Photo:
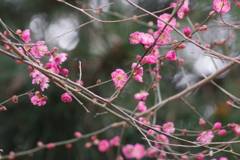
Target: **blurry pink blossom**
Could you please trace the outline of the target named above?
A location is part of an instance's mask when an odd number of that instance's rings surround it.
[[[131,34],[130,35],[130,39],[129,37],[130,43],[131,44],[140,44],[142,40],[140,34],[142,33],[140,32],[135,32]]]
[[[109,149],[110,145],[108,141],[106,140],[100,140],[98,146],[98,150],[101,152],[105,152]]]
[[[157,55],[152,54],[148,54],[150,55],[146,55],[142,60],[141,63],[154,64],[158,62],[158,60],[156,56]]]
[[[166,58],[171,61],[173,61],[177,60],[176,52],[173,50],[170,51],[166,53],[168,54],[165,55],[165,59]]]
[[[164,145],[165,145],[169,144],[169,140],[165,135],[159,134],[157,135],[156,136],[159,142],[156,141],[155,144],[156,147],[159,148],[163,146]],[[165,144],[160,144],[163,143]]]
[[[146,106],[144,101],[139,101],[137,108],[139,111],[144,112],[147,110],[147,106]]]
[[[154,130],[150,129],[147,131],[147,135],[152,135],[156,133]],[[161,130],[159,125],[155,125],[153,128],[159,131]]]
[[[65,93],[61,95],[61,100],[66,103],[67,102],[72,102],[72,98],[70,94],[69,93]]]
[[[172,122],[166,122],[162,127],[162,128],[165,133],[170,134],[175,132],[174,123]]]
[[[109,141],[109,142],[111,146],[115,146],[118,147],[120,143],[120,137],[119,136],[115,136],[114,138]]]
[[[173,17],[169,23],[169,21],[171,17],[171,14],[163,13],[165,14],[160,15],[159,17],[161,20],[159,20],[158,18],[157,23],[159,30],[162,30],[164,28],[166,24],[165,23],[161,21],[162,20],[170,24],[170,25],[175,26],[176,24],[176,18]],[[171,31],[174,29],[172,28],[173,27],[167,26],[164,31]]]
[[[213,136],[212,131],[205,131],[201,133],[200,134],[196,140],[202,143],[207,144],[211,142],[214,137],[214,134]]]
[[[143,74],[143,67],[139,67],[141,66],[139,64],[138,66],[136,65],[138,64],[136,63],[132,63],[132,64],[131,68],[134,69],[136,67],[137,66],[137,67],[138,68],[134,71],[133,76],[134,79],[139,82],[143,82],[142,78]]]
[[[160,35],[160,37],[157,39],[156,44],[166,44],[170,42],[171,40],[171,36],[168,31],[166,31],[162,32],[162,30],[157,30],[159,31],[154,32],[154,38],[156,38]],[[160,45],[163,46],[165,45]],[[161,33],[161,35],[159,34]]]
[[[22,38],[25,43],[29,43],[30,40],[31,42],[30,35],[30,30],[28,29],[23,31],[21,37],[22,35]]]
[[[214,0],[213,3],[213,9],[222,14],[223,14],[227,13],[230,9],[231,5],[230,7],[230,2],[227,0]]]
[[[30,52],[35,58],[41,58],[45,55],[48,50],[48,47],[45,45],[43,44],[46,42],[42,41],[38,41],[35,46],[33,46]]]
[[[140,92],[135,94],[134,97],[135,99],[140,100],[146,100],[148,95],[149,95],[149,93],[145,91],[140,91]]]
[[[53,62],[51,63],[58,65],[56,64],[61,64],[63,62],[67,60],[67,58],[68,54],[64,53],[57,54],[55,53],[50,57],[49,62]]]
[[[121,69],[116,69],[116,71],[112,72],[111,75],[113,81],[116,87],[123,87],[127,80],[127,74]]]

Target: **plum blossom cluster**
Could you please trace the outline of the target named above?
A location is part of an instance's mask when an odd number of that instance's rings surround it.
[[[68,69],[63,68],[61,71],[61,64],[67,60],[67,56],[69,56],[65,53],[56,53],[58,49],[58,48],[54,47],[52,51],[50,52],[44,41],[39,41],[35,43],[28,43],[31,41],[30,34],[30,30],[28,29],[23,31],[19,30],[18,29],[16,33],[21,37],[24,42],[29,44],[29,46],[19,47],[18,49],[23,53],[26,55],[33,57],[36,59],[35,64],[45,68],[45,69],[56,74],[60,74],[67,76],[68,74]],[[49,78],[42,73],[38,70],[29,66],[28,69],[31,70],[30,76],[32,79],[32,84],[36,84],[39,85],[41,91],[43,91],[49,87]],[[41,106],[46,104],[46,95],[44,99],[41,95],[42,94],[37,94],[31,98],[31,102],[35,105]],[[49,62],[44,65],[43,66],[42,62],[39,60],[45,56],[50,56],[49,61]],[[64,97],[63,96],[61,97],[64,102],[70,102],[71,100],[69,95],[67,98],[66,93]],[[7,36],[9,36],[7,31],[3,33]],[[6,49],[10,49],[9,48],[6,44],[5,47]]]
[[[99,141],[98,146],[98,150],[101,152],[106,152],[111,146],[114,147],[118,147],[120,143],[120,138],[119,136],[115,136],[115,137],[108,141],[109,140],[104,139]]]

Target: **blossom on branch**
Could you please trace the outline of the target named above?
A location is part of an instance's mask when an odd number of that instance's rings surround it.
[[[38,41],[35,46],[33,46],[30,52],[35,58],[41,58],[47,53],[48,49],[49,48],[45,45],[43,44],[46,42],[42,41]]]
[[[112,72],[111,75],[113,81],[116,87],[123,87],[127,80],[127,74],[121,69],[116,69],[116,71]]]
[[[145,91],[140,91],[140,92],[135,94],[134,97],[135,99],[140,100],[146,100],[148,95],[149,95],[149,93]]]
[[[162,22],[163,21],[167,22],[168,23],[173,26],[177,25],[176,24],[176,18],[173,17],[169,23],[169,21],[171,17],[171,14],[163,13],[165,14],[160,15],[158,20],[157,21],[157,25],[160,31],[161,30],[166,26],[164,25],[167,25],[166,23]],[[164,31],[172,31],[173,29],[172,27],[168,25],[166,28],[165,29]],[[162,20],[159,20],[160,19]]]
[[[108,141],[106,140],[100,140],[98,146],[98,150],[101,152],[105,152],[109,149],[110,145]]]
[[[139,63],[138,66],[137,65],[137,63],[132,63],[131,69],[132,68],[133,69],[137,66],[137,68],[135,70],[133,74],[133,78],[137,81],[139,82],[143,82],[142,78],[143,74],[143,67],[140,67]]]
[[[172,122],[166,122],[162,127],[162,128],[165,133],[170,134],[175,132],[174,123]]]
[[[69,93],[65,93],[61,95],[61,100],[66,103],[67,102],[72,102],[72,98],[70,94]]]
[[[196,140],[202,143],[206,144],[211,142],[214,137],[214,135],[212,133],[214,132],[210,131],[205,131],[201,133],[200,134]]]
[[[23,40],[25,43],[29,43],[30,40],[31,42],[30,35],[30,30],[28,29],[23,31],[21,36]]]
[[[227,0],[214,0],[213,3],[213,9],[222,14],[223,14],[227,13],[230,9],[231,5],[230,7],[230,2]]]

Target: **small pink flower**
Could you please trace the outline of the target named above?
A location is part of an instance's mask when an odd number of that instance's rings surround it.
[[[159,142],[155,142],[155,145],[158,148],[162,147],[162,145],[166,145],[169,144],[169,139],[165,135],[160,134],[156,135],[156,136]],[[161,144],[161,143],[164,143],[164,144]],[[160,142],[160,143],[159,143]]]
[[[118,147],[120,143],[120,137],[119,136],[115,136],[114,138],[109,141],[109,142],[111,146],[115,146]]]
[[[219,136],[223,136],[227,134],[227,131],[224,129],[220,130],[219,129],[218,134]]]
[[[235,124],[235,127],[233,129],[234,133],[238,136],[240,136],[240,125],[239,124]]]
[[[142,44],[148,45],[152,45],[154,43],[154,39],[153,36],[147,33],[140,33],[141,41]]]
[[[177,14],[179,19],[181,19],[187,16],[189,12],[189,6],[188,8],[189,4],[189,0],[185,0],[184,3],[178,11]],[[178,6],[180,6],[181,5],[183,0],[178,0]]]
[[[61,95],[61,100],[66,103],[67,102],[72,102],[72,98],[70,94],[69,93],[65,93]]]
[[[202,118],[200,118],[199,121],[199,125],[201,126],[205,126],[206,125],[206,121]]]
[[[132,154],[134,147],[134,145],[130,144],[125,145],[123,148],[122,146],[122,151],[124,155],[127,159],[130,159],[135,158],[133,154]]]
[[[221,128],[222,128],[222,124],[220,122],[216,122],[213,126],[213,130],[217,130]]]
[[[138,68],[134,71],[133,76],[134,79],[139,82],[143,82],[142,78],[143,74],[143,67],[140,67],[140,65],[138,65]],[[132,64],[131,68],[134,69],[137,65],[137,63],[132,63]]]
[[[154,38],[156,38],[160,35],[160,37],[157,39],[156,44],[166,44],[170,42],[171,40],[171,36],[168,31],[164,31],[162,34],[161,31],[162,30],[157,30],[159,31],[154,32]],[[165,45],[160,45],[163,46]],[[161,35],[160,34],[161,33]]]
[[[131,34],[130,35],[130,39],[129,37],[130,43],[131,44],[140,44],[142,40],[140,34],[142,33],[140,32],[135,32]]]
[[[116,69],[116,71],[112,72],[111,75],[113,81],[116,87],[123,87],[127,80],[127,74],[121,69]]]
[[[146,155],[151,158],[152,158],[156,157],[154,156],[157,155],[159,151],[157,149],[153,148],[152,148],[148,150]]]
[[[147,110],[147,106],[146,106],[144,101],[139,101],[137,108],[139,111],[144,112]]]
[[[68,69],[63,68],[61,72],[62,72],[62,74],[67,76],[69,71]]]
[[[231,5],[230,7],[230,4],[228,0],[214,0],[213,3],[213,9],[222,14],[223,14],[227,13],[230,9]]]
[[[40,106],[42,106],[46,104],[46,100],[41,97],[43,96],[34,95],[31,99],[32,104]]]
[[[25,43],[29,43],[30,40],[31,42],[30,35],[30,31],[28,28],[26,31],[25,29],[22,33],[22,38]]]
[[[228,158],[224,157],[220,157],[219,160],[228,160]]]
[[[171,15],[172,14],[163,13],[165,14],[160,15],[159,18],[164,21],[167,22],[173,26],[177,25],[176,24],[176,19],[173,17],[170,22],[169,22]],[[163,29],[166,24],[158,19],[157,22],[158,27],[161,31]],[[165,28],[165,31],[171,31],[174,29],[172,27],[168,26]]]
[[[149,93],[145,91],[140,91],[140,92],[135,94],[134,97],[135,99],[140,100],[146,100],[148,95],[149,95]]]
[[[44,90],[44,89],[49,87],[49,83],[48,85],[49,80],[45,75],[38,71],[39,70],[34,69],[30,74],[30,77],[33,78],[32,83],[33,84],[39,84],[40,86],[40,88],[43,92]]]
[[[48,50],[48,47],[46,45],[42,45],[46,42],[42,41],[38,41],[36,44],[36,46],[32,47],[31,51],[29,52],[36,58],[41,58],[45,55]]]
[[[205,144],[210,143],[214,137],[214,134],[213,136],[212,131],[205,131],[201,133],[200,134],[199,136],[196,140],[198,141]]]
[[[137,143],[136,143],[133,149],[133,152],[132,153],[134,157],[138,160],[142,159],[145,155],[145,152],[144,145]]]
[[[83,81],[81,80],[77,80],[76,83],[82,85],[83,85]]]
[[[98,146],[98,150],[101,152],[105,152],[109,149],[110,145],[108,141],[106,140],[100,140]]]
[[[74,136],[77,138],[81,138],[82,136],[83,135],[79,132],[74,132]]]
[[[52,149],[56,147],[56,144],[54,143],[48,143],[46,146],[47,149]]]
[[[177,60],[176,52],[173,50],[170,51],[166,53],[168,54],[165,55],[165,59],[166,58],[171,61],[173,61]]]
[[[139,117],[138,120],[143,123],[149,125],[151,124],[149,120],[149,119],[141,117]],[[146,127],[142,126],[144,128],[148,128]]]
[[[191,31],[190,27],[187,27],[183,29],[183,33],[187,36],[190,35]]]
[[[168,134],[174,133],[175,132],[174,123],[170,122],[166,122],[162,127],[163,131]]]
[[[158,62],[157,56],[153,54],[150,54],[146,56],[142,59],[141,63],[154,64]]]
[[[204,155],[201,153],[199,154],[195,157],[197,160],[203,160],[204,159]]]
[[[154,130],[150,129],[147,131],[147,135],[152,135],[156,133]],[[153,128],[159,131],[161,130],[159,125],[155,125]]]
[[[67,60],[68,54],[64,53],[57,54],[55,53],[50,57],[49,62],[53,62],[51,63],[58,65],[56,64],[60,64]]]

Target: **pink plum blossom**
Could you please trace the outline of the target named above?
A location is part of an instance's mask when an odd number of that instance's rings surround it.
[[[140,33],[141,39],[141,43],[147,45],[152,45],[154,42],[154,40],[153,36],[147,33]]]
[[[187,36],[191,33],[191,31],[190,27],[187,27],[183,29],[183,33]]]
[[[156,133],[154,130],[150,129],[147,131],[147,135],[152,135]],[[155,125],[153,128],[159,131],[161,130],[159,125]]]
[[[166,31],[162,32],[162,30],[157,30],[159,31],[154,32],[154,38],[158,38],[156,42],[156,44],[166,44],[170,42],[171,40],[171,36],[168,31]],[[158,39],[159,34],[160,36]],[[163,45],[162,45],[160,46],[165,46]],[[161,36],[160,34],[161,33]]]
[[[145,155],[145,152],[144,145],[137,143],[135,145],[132,153],[134,157],[138,160],[142,159]]]
[[[33,78],[32,83],[33,84],[39,84],[42,91],[44,91],[44,89],[49,87],[49,83],[48,85],[49,80],[45,75],[38,71],[39,70],[34,69],[30,74],[30,77]]]
[[[30,30],[28,29],[23,31],[21,37],[22,35],[22,38],[25,43],[29,43],[30,40],[31,42],[30,35]]]
[[[216,122],[213,126],[213,130],[217,130],[221,128],[222,128],[222,124],[220,122]]]
[[[38,41],[35,46],[33,46],[30,52],[35,58],[41,58],[45,55],[48,50],[48,47],[45,45],[43,44],[46,42],[42,41]]]
[[[110,145],[108,141],[106,140],[100,140],[98,146],[98,150],[101,152],[105,152],[109,149]]]
[[[144,112],[147,110],[147,106],[146,106],[144,101],[139,101],[137,108],[139,111]]]
[[[61,95],[61,100],[66,103],[67,102],[72,102],[72,98],[70,94],[69,93],[65,93]]]
[[[109,142],[111,146],[115,146],[118,147],[120,143],[120,137],[119,136],[115,136],[114,138],[109,141]]]
[[[142,40],[140,34],[142,33],[140,32],[135,32],[131,34],[130,35],[130,39],[129,37],[130,43],[131,44],[140,44]]]
[[[165,135],[160,134],[156,135],[156,136],[159,142],[155,142],[155,146],[158,148],[162,147],[162,145],[166,145],[169,144],[169,140]],[[165,144],[160,144],[163,143]]]
[[[143,123],[149,125],[150,125],[150,122],[148,118],[139,117],[138,120]],[[144,128],[147,128],[143,126],[141,126]]]
[[[172,122],[166,122],[162,127],[162,128],[165,133],[170,134],[175,132],[174,123]]]
[[[200,134],[197,138],[196,140],[202,143],[207,144],[211,142],[214,137],[214,134],[213,136],[212,131],[205,131],[201,133]]]
[[[116,87],[123,87],[127,80],[127,74],[121,69],[116,69],[116,71],[112,72],[111,75],[113,81]]]
[[[154,156],[157,155],[159,151],[158,150],[154,148],[150,148],[147,152],[146,155],[151,158],[152,158],[156,157]]]
[[[230,7],[230,2],[227,0],[214,0],[213,3],[213,9],[222,14],[223,14],[227,13],[230,9],[231,5]]]
[[[135,158],[132,152],[133,152],[134,146],[135,145],[129,144],[125,145],[123,148],[122,146],[122,151],[124,155],[127,159],[130,159]]]
[[[149,93],[145,91],[140,91],[140,92],[135,94],[134,97],[135,99],[140,100],[146,100],[148,95],[149,95]]]
[[[143,74],[143,67],[139,67],[141,66],[139,64],[138,66],[136,65],[138,64],[136,63],[132,63],[132,64],[131,68],[134,69],[136,67],[137,66],[137,67],[138,68],[134,71],[133,76],[134,79],[139,82],[143,82],[142,78]]]
[[[228,158],[224,157],[220,157],[219,160],[228,160]]]
[[[68,54],[64,53],[57,54],[55,53],[50,57],[49,62],[50,62],[57,65],[58,64],[60,64],[67,60],[67,58]]]
[[[199,154],[195,157],[193,158],[196,158],[198,160],[203,160],[205,156],[201,153]]]
[[[31,97],[31,102],[35,105],[41,106],[46,104],[47,96],[45,96],[41,94],[38,92],[37,91],[35,95]]]
[[[173,50],[170,51],[166,53],[168,54],[165,55],[165,59],[166,58],[171,61],[173,61],[177,60],[176,52]]]
[[[176,19],[173,17],[170,22],[169,22],[171,15],[172,14],[163,13],[165,14],[160,15],[159,17],[161,20],[159,20],[158,18],[157,23],[159,30],[162,30],[166,24],[165,23],[161,21],[162,20],[164,21],[169,23],[170,25],[175,26],[176,24]],[[168,26],[165,28],[165,31],[171,31],[174,29],[172,27]]]
[[[158,62],[157,56],[153,54],[148,54],[150,55],[146,55],[142,60],[141,63],[154,64]]]
[[[189,11],[189,0],[185,0],[184,3],[178,11],[177,14],[179,19],[181,19],[187,16],[187,15]],[[180,6],[182,4],[183,0],[178,0],[178,6]]]
[[[235,126],[236,127],[232,128],[234,132],[237,136],[240,136],[240,125],[239,124],[235,124]]]

